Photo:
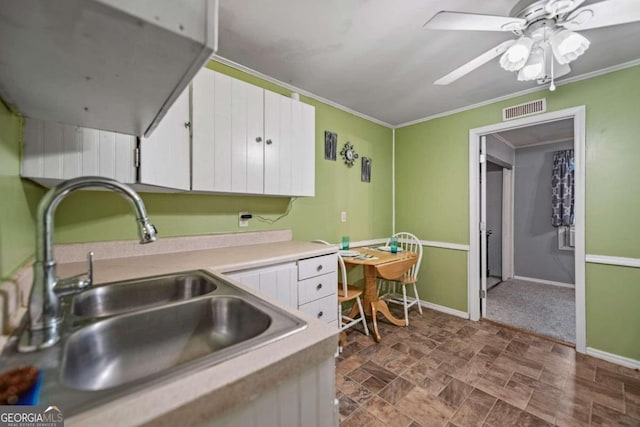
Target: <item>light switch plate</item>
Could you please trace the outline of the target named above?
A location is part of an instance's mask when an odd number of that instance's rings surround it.
[[[341,214],[341,222],[347,222],[347,213],[346,211],[342,211]]]

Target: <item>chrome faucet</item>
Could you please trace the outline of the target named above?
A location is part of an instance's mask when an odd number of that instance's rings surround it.
[[[56,274],[56,264],[53,254],[52,246],[55,210],[60,202],[70,193],[83,188],[97,187],[109,189],[118,193],[128,200],[136,215],[140,244],[156,241],[157,229],[149,222],[143,201],[137,193],[128,186],[110,178],[88,176],[71,179],[49,190],[39,203],[37,213],[36,236],[36,257],[33,269],[33,282],[29,300],[28,313],[28,324],[21,337],[19,345],[20,351],[31,351],[48,347],[58,342],[60,338],[60,325],[62,318],[60,307],[60,296],[78,292],[92,285],[93,253],[89,253],[89,267],[88,278],[84,279],[79,276],[61,280]]]

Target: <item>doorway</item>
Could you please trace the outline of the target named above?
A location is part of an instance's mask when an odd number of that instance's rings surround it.
[[[504,284],[527,286],[527,290],[531,292],[537,286],[564,291],[561,286],[552,287],[550,283],[532,282],[522,284],[528,276],[518,276],[519,265],[509,259],[517,260],[517,249],[513,244],[519,242],[513,237],[517,234],[513,220],[509,221],[509,203],[504,201],[504,189],[510,184],[514,192],[518,173],[517,167],[506,174],[511,176],[505,182],[505,166],[494,162],[492,173],[501,174],[503,189],[501,211],[503,215],[502,226],[499,233],[493,230],[487,241],[486,197],[481,197],[483,188],[490,180],[498,181],[486,176],[488,161],[492,159],[487,151],[487,136],[497,134],[504,135],[509,132],[537,125],[550,124],[564,120],[572,120],[574,147],[575,198],[574,205],[574,226],[570,233],[574,247],[572,251],[575,255],[570,263],[573,268],[574,295],[572,299],[574,306],[573,314],[576,320],[570,319],[575,325],[575,342],[577,351],[585,353],[586,347],[584,277],[585,262],[584,249],[584,149],[585,110],[583,106],[570,109],[523,118],[470,130],[469,147],[470,169],[470,222],[469,285],[469,313],[472,320],[487,316],[487,297],[492,290],[487,291],[487,273],[502,280],[492,289],[509,288]],[[497,256],[494,248],[490,253],[490,244],[502,241],[500,275],[496,271]],[[510,216],[515,217],[513,196],[510,201],[512,211]],[[485,177],[484,185],[478,182],[481,171]],[[546,150],[530,148],[532,152]],[[532,259],[527,259],[528,264],[534,264]],[[548,282],[564,283],[560,281],[548,280]],[[506,233],[512,236],[505,238],[505,223]],[[542,316],[538,315],[538,320],[545,320]],[[502,234],[500,240],[496,234]],[[506,212],[507,221],[503,220]],[[550,205],[546,211],[551,212]],[[485,160],[482,165],[480,159]]]
[[[573,180],[574,148],[573,119],[564,119],[486,135],[486,165],[483,177],[487,180],[480,190],[486,199],[486,248],[481,247],[487,258],[485,275],[487,294],[480,304],[486,304],[486,310],[482,310],[483,316],[490,320],[522,329],[572,345],[575,341],[575,262],[570,232],[573,228],[572,215],[574,187]],[[512,194],[505,193],[503,174],[514,170]],[[506,262],[513,265],[513,275],[504,275],[501,264],[504,256]],[[504,215],[505,201],[512,197],[513,216]],[[503,238],[513,240],[513,250],[502,253]],[[512,232],[503,223],[513,222]],[[561,218],[560,212],[566,213],[566,218]]]

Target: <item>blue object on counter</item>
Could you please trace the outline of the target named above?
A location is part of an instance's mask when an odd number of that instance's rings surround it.
[[[42,385],[43,377],[43,371],[41,370],[38,372],[38,376],[35,383],[31,388],[21,395],[15,405],[38,405]]]
[[[397,237],[393,236],[392,238],[391,236],[390,247],[390,252],[393,253],[397,253],[398,251],[398,244]]]

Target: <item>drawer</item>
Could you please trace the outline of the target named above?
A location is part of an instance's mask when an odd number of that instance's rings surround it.
[[[303,280],[298,282],[298,304],[300,305],[337,293],[337,275],[335,271],[331,273],[322,275]]]
[[[301,280],[328,273],[337,271],[337,253],[323,256],[305,259],[298,261],[298,280]]]
[[[323,298],[303,304],[298,307],[299,310],[313,317],[326,322],[329,323],[337,320],[338,305],[337,298],[337,294],[333,294]]]

